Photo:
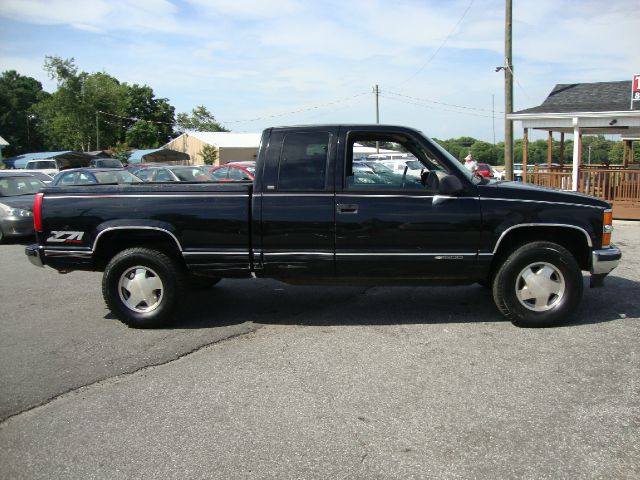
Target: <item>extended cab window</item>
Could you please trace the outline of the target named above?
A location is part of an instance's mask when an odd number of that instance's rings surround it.
[[[428,151],[421,145],[409,138],[402,135],[397,135],[366,133],[353,133],[348,136],[345,167],[345,189],[350,190],[359,190],[368,191],[372,190],[387,191],[409,190],[436,193],[438,189],[439,179],[449,173],[437,159],[435,155]]]
[[[293,133],[286,135],[283,144],[280,160],[277,188],[280,191],[296,191],[323,190],[325,186],[325,181],[327,166],[328,145],[330,136],[328,132],[305,132],[303,133]]]

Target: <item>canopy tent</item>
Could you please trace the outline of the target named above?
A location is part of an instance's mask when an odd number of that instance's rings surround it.
[[[159,163],[174,162],[182,162],[191,160],[188,154],[167,148],[159,148],[155,149],[151,149],[137,150],[133,151],[128,160],[128,163],[161,162]]]
[[[7,158],[2,160],[7,168],[23,169],[29,160],[39,160],[56,159],[62,164],[64,168],[71,168],[88,166],[92,156],[87,153],[78,151],[60,151],[58,152],[38,152],[25,154]]]

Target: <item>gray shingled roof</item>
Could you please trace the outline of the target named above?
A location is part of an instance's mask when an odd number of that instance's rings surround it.
[[[571,84],[557,84],[545,100],[540,106],[514,112],[515,114],[537,113],[597,112],[618,111],[630,111],[631,102],[631,81],[618,81],[614,82],[581,83]],[[640,102],[635,101],[633,110],[640,110]]]

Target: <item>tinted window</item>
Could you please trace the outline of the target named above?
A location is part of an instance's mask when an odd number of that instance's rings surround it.
[[[62,174],[58,181],[57,180],[57,185],[74,185],[77,174],[76,172],[71,172],[63,174]]]
[[[278,183],[278,190],[284,191],[307,190],[322,190],[325,186],[329,137],[329,132],[311,132],[307,133],[296,133],[285,135],[280,161]]]
[[[239,168],[230,167],[229,172],[229,178],[235,181],[243,181],[250,180],[250,178],[248,174],[241,169]]]
[[[222,167],[218,169],[217,169],[210,174],[211,176],[214,180],[219,181],[227,178],[228,167]]]
[[[161,182],[170,182],[175,181],[173,177],[169,171],[162,169],[158,169],[154,181]]]
[[[136,176],[144,181],[150,181],[151,179],[151,174],[152,172],[148,169],[138,169],[135,173]]]
[[[0,196],[6,197],[24,195],[37,193],[44,185],[44,184],[35,178],[31,177],[16,177],[0,178]]]

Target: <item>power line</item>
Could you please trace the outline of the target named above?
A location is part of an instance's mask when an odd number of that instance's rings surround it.
[[[435,100],[417,97],[414,97],[390,91],[383,91],[387,94],[406,98],[423,102],[426,102],[452,107],[468,110],[472,110],[490,112],[494,110],[481,108],[465,106],[447,103]],[[505,113],[503,112],[496,112],[499,113]]]
[[[471,0],[458,21],[450,32],[447,36],[435,51],[421,67],[412,75],[403,81],[394,85],[395,86],[400,86],[406,84],[407,82],[415,77],[424,70],[446,44],[450,39],[459,26],[462,22],[471,8],[475,1],[476,0]]]
[[[449,109],[439,107],[435,107],[431,105],[427,105],[423,103],[414,102],[391,96],[388,96],[383,93],[380,93],[381,96],[388,99],[407,104],[422,107],[428,109],[448,112],[479,117],[486,118],[493,118],[493,116],[488,115],[484,115],[475,113]]]

